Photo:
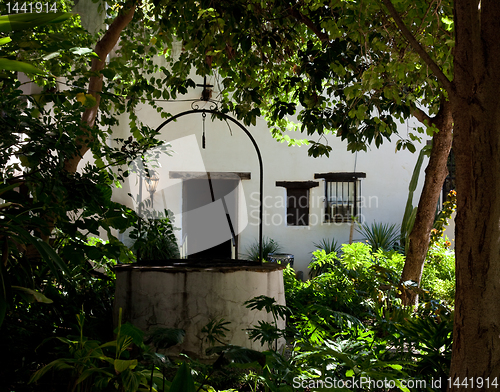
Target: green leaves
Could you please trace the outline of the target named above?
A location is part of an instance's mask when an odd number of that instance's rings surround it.
[[[31,74],[44,75],[45,72],[38,68],[28,63],[15,60],[6,59],[4,58],[0,58],[0,69],[4,70],[20,72],[23,72],[29,75]]]
[[[284,320],[290,313],[290,309],[283,305],[278,304],[275,298],[270,297],[262,295],[245,302],[244,305],[248,308],[252,310],[264,310],[269,313],[271,313],[276,320],[280,318]]]
[[[113,362],[114,369],[117,374],[129,369],[132,370],[136,367],[138,363],[137,359],[129,360],[118,359],[114,359]]]
[[[324,239],[321,244],[314,244],[319,250],[313,252],[312,259],[308,266],[309,270],[309,277],[313,278],[322,274],[323,273],[332,271],[334,269],[338,259],[337,255],[341,252],[341,246],[337,244],[334,239],[331,244]]]
[[[186,363],[187,362],[183,362],[177,372],[174,378],[170,387],[170,392],[197,392],[195,387],[193,378],[191,374],[191,371]]]
[[[76,96],[77,101],[81,103],[85,108],[89,108],[93,107],[97,104],[97,100],[96,99],[93,95],[89,94],[81,93],[77,93]]]
[[[12,290],[21,292],[33,298],[34,301],[40,302],[48,304],[53,303],[53,301],[41,293],[35,290],[24,287],[15,286],[11,286]]]
[[[370,225],[366,224],[360,224],[356,227],[356,231],[361,234],[368,244],[372,247],[373,251],[377,251],[379,248],[387,251],[394,249],[396,243],[400,238],[400,227],[396,224],[380,223],[374,222]]]
[[[193,65],[201,75],[209,72],[206,62],[198,60],[210,55],[210,68],[215,69],[226,78],[223,83],[227,90],[233,92],[230,102],[227,94],[224,103],[248,124],[253,121],[249,113],[256,104],[272,125],[284,132],[287,126],[282,120],[298,111],[302,132],[323,134],[331,130],[347,141],[350,151],[365,150],[367,144],[374,143],[378,147],[397,130],[394,118],[402,120],[409,117],[414,105],[428,106],[432,114],[439,105],[439,85],[418,57],[392,26],[388,27],[384,9],[376,2],[364,3],[361,12],[357,1],[332,3],[323,1],[302,3],[291,12],[281,8],[283,4],[276,2],[266,8],[257,2],[223,4],[209,9],[197,4],[188,9],[183,2],[170,2],[168,10],[173,29],[183,42],[185,51],[179,60],[174,60],[174,73]],[[448,2],[431,13],[419,3],[403,1],[399,5],[418,40],[432,52],[443,67],[449,67],[449,48],[446,43],[451,37],[439,27],[453,18]],[[330,149],[314,144],[308,153],[312,156],[328,155]],[[401,147],[414,150],[412,143],[403,143]],[[182,20],[175,19],[176,12],[183,15]],[[307,26],[301,16],[307,15]],[[229,42],[231,47],[229,52],[225,46]],[[222,29],[219,19],[225,21]],[[185,22],[191,17],[192,23]]]
[[[413,355],[418,374],[426,378],[430,378],[430,374],[435,379],[448,377],[451,358],[451,354],[453,327],[453,314],[449,310],[442,306],[438,306],[435,315],[430,315],[417,317],[398,324],[397,327],[403,341],[407,343]]]
[[[204,340],[213,346],[217,342],[224,344],[224,343],[221,339],[227,338],[225,333],[230,330],[225,326],[230,324],[232,322],[226,321],[223,318],[218,321],[211,319],[208,324],[201,329],[201,333],[203,333],[207,335]]]
[[[93,54],[94,56],[95,57],[99,57],[94,52],[92,49],[83,47],[75,47],[70,49],[70,52],[77,55],[82,56]]]
[[[151,344],[158,349],[167,349],[178,344],[181,344],[184,340],[185,334],[185,330],[181,329],[171,328],[157,328],[150,334],[146,340],[146,344]]]
[[[35,13],[21,13],[9,15],[0,15],[0,32],[12,32],[30,29],[48,24],[49,23],[60,23],[73,17],[73,13]]]
[[[250,367],[257,364],[264,368],[266,361],[266,355],[258,351],[239,346],[231,345],[225,345],[223,346],[218,346],[207,349],[207,355],[217,354],[220,356],[216,361],[217,365],[213,365],[219,367],[224,363],[227,364],[234,364],[241,365],[241,367]]]
[[[21,14],[3,15],[0,16],[0,32],[11,33],[18,31],[26,30],[45,25],[49,23],[57,24],[69,19],[74,15],[70,13],[19,13]],[[0,69],[9,71],[22,72],[31,75],[45,75],[46,72],[26,62],[4,58],[0,58]],[[13,40],[9,37],[5,37],[0,39],[0,45],[5,45]]]
[[[5,38],[0,38],[0,45],[3,45],[8,43],[12,41],[13,40],[9,37],[3,37]]]
[[[130,238],[134,240],[133,249],[140,258],[139,262],[158,262],[164,260],[179,258],[179,250],[176,237],[174,232],[175,228],[171,219],[172,215],[167,209],[162,213],[154,213],[146,219],[141,218],[140,224],[138,220],[134,223],[133,229],[130,234]]]

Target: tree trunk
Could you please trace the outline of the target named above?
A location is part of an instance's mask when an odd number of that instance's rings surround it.
[[[92,58],[91,72],[97,75],[92,76],[89,81],[88,92],[96,98],[96,105],[86,110],[82,116],[82,120],[84,135],[76,141],[79,147],[79,152],[65,161],[65,170],[70,173],[75,173],[79,164],[85,153],[89,150],[89,146],[93,139],[92,131],[88,130],[94,126],[98,111],[100,102],[100,95],[103,85],[103,75],[100,73],[104,68],[106,64],[106,58],[116,45],[123,30],[131,21],[134,15],[135,9],[135,5],[124,11],[117,16],[109,27],[104,35],[96,45],[95,52],[100,58]]]
[[[411,290],[405,289],[402,284],[403,282],[412,281],[419,285],[421,280],[426,254],[428,250],[430,239],[430,233],[433,226],[435,216],[436,208],[442,188],[443,184],[448,172],[447,167],[447,161],[450,151],[452,143],[452,131],[453,123],[451,113],[451,107],[450,103],[443,100],[438,115],[430,121],[439,131],[433,135],[433,144],[428,165],[427,164],[424,186],[419,201],[416,215],[414,225],[408,240],[409,244],[408,252],[402,274],[400,282],[401,297],[404,305],[416,305],[418,300],[418,294]]]
[[[453,345],[449,391],[463,390],[465,385],[454,385],[457,380],[461,383],[467,378],[475,383],[472,389],[478,391],[497,390],[491,384],[495,379],[500,385],[500,155],[500,108],[499,104],[500,74],[500,2],[493,0],[472,1],[455,0],[455,27],[456,39],[454,68],[455,76],[454,80],[455,90],[451,97],[454,121],[454,147],[456,167],[457,200],[456,235],[456,291]],[[479,388],[480,376],[484,384]]]
[[[453,122],[452,116],[453,111],[443,91],[442,95],[440,111],[434,119],[430,118],[420,110],[416,109],[413,114],[423,123],[427,121],[434,124],[439,131],[433,138],[433,146],[429,163],[426,169],[426,176],[423,190],[420,198],[413,228],[409,238],[409,249],[400,283],[410,280],[420,284],[424,263],[430,240],[430,233],[434,221],[435,211],[447,172],[446,164],[451,147]],[[452,90],[452,83],[406,25],[390,0],[382,0],[392,18],[393,18],[401,33],[448,93]],[[417,304],[418,296],[414,293],[402,289],[402,295],[403,303],[407,305]]]
[[[92,59],[91,72],[95,72],[98,76],[92,76],[89,81],[88,93],[94,96],[97,102],[95,106],[89,109],[85,110],[82,116],[82,123],[87,127],[81,127],[84,132],[84,136],[79,138],[75,141],[79,149],[78,153],[67,159],[64,163],[64,169],[69,173],[75,173],[79,164],[85,153],[89,150],[89,146],[93,138],[90,128],[94,126],[98,111],[103,83],[103,75],[99,73],[105,66],[105,61],[108,55],[117,43],[121,33],[125,27],[129,24],[133,17],[135,10],[135,5],[117,16],[102,38],[96,45],[95,51],[99,58]],[[42,215],[43,219],[47,222],[48,232],[51,233],[56,223],[56,218],[52,216]],[[33,245],[28,245],[27,252],[28,256],[39,257],[39,252],[35,249]],[[40,233],[40,237],[45,241],[49,240],[50,235]]]

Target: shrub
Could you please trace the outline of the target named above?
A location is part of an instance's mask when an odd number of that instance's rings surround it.
[[[177,241],[174,232],[175,229],[173,225],[172,214],[166,209],[162,214],[154,214],[148,219],[141,219],[134,227],[130,235],[131,238],[135,240],[134,244],[132,248],[135,252],[139,261],[144,260],[156,261],[174,259],[178,259],[180,256]]]
[[[274,240],[264,236],[262,245],[263,251],[263,260],[268,260],[269,253],[275,253],[281,251],[281,245]],[[258,240],[253,243],[246,249],[246,254],[242,255],[249,260],[254,261],[260,261],[259,244]]]
[[[338,264],[338,258],[336,252],[328,252],[322,249],[313,252],[312,260],[309,264],[309,277],[312,278],[316,277],[325,273],[332,272]]]
[[[114,275],[110,269],[117,262],[112,258],[120,251],[125,252],[124,246],[92,237],[89,241],[69,240],[61,241],[58,245],[72,274],[70,279],[56,280],[49,270],[39,263],[31,263],[32,284],[35,289],[50,299],[52,303],[39,303],[20,292],[16,296],[4,322],[0,339],[0,351],[9,359],[0,370],[0,377],[3,386],[20,392],[30,390],[25,384],[31,372],[44,362],[54,357],[55,353],[48,345],[37,348],[46,337],[56,334],[76,333],[75,314],[83,312],[87,315],[86,330],[94,339],[107,340],[112,337],[113,325],[113,302],[115,287]],[[94,270],[98,268],[105,273]]]
[[[323,269],[327,271],[316,276],[306,282],[300,282],[293,278],[293,274],[286,270],[284,274],[286,299],[288,304],[296,313],[300,313],[304,306],[312,305],[325,307],[336,312],[342,312],[360,319],[368,317],[374,314],[377,303],[387,299],[381,294],[384,287],[393,287],[397,282],[398,271],[392,264],[400,263],[402,256],[393,251],[389,252],[380,251],[373,253],[370,246],[364,243],[355,243],[342,245],[342,255],[339,259],[332,253],[328,254],[323,250],[313,251],[312,269]]]
[[[356,231],[361,234],[371,247],[375,251],[379,249],[387,250],[391,250],[398,246],[397,242],[400,238],[400,227],[396,224],[378,223],[374,222],[369,226],[366,224],[360,224]]]
[[[329,239],[325,238],[318,243],[313,243],[315,247],[321,250],[324,250],[327,254],[334,253],[337,255],[339,255],[341,251],[342,246],[333,238]]]
[[[433,298],[437,299],[441,299],[445,301],[450,305],[454,305],[455,291],[455,252],[449,248],[449,240],[441,238],[432,244],[428,251],[423,273],[421,284],[422,288],[429,290]]]

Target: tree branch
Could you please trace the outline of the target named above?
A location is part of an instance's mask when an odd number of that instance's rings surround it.
[[[83,115],[82,119],[90,128],[94,125],[100,101],[100,92],[102,91],[103,79],[103,75],[99,73],[106,65],[106,59],[108,55],[115,46],[124,28],[129,24],[133,17],[135,10],[135,4],[130,9],[117,16],[108,29],[100,41],[96,44],[95,53],[100,57],[92,59],[91,72],[100,74],[97,76],[92,76],[89,81],[89,86],[88,91],[96,98],[97,102],[95,106],[85,111]]]
[[[421,109],[417,107],[413,108],[412,107],[411,113],[415,118],[423,124],[427,126],[430,126],[432,122],[433,119],[429,116]]]
[[[450,94],[453,90],[453,86],[452,82],[448,79],[441,69],[435,62],[428,53],[410,31],[407,27],[402,19],[392,4],[391,0],[382,0],[382,1],[393,18],[401,33],[408,41],[415,51],[425,63],[426,63],[442,85]]]
[[[323,42],[328,42],[329,40],[329,35],[321,30],[311,19],[304,15],[299,11],[292,8],[289,11],[290,15],[298,21],[302,22],[306,26]]]
[[[420,122],[428,127],[435,126],[439,130],[446,125],[453,123],[452,113],[449,102],[445,96],[441,93],[440,102],[440,108],[437,114],[433,117],[431,117],[421,109],[417,107],[411,109],[411,114]]]
[[[85,110],[82,116],[82,124],[85,124],[89,129],[94,126],[98,111],[100,102],[100,95],[103,85],[103,76],[100,72],[106,66],[106,59],[108,55],[115,46],[123,30],[131,21],[134,15],[136,6],[132,5],[129,9],[122,12],[115,18],[100,41],[96,45],[95,52],[100,58],[93,58],[91,65],[91,71],[95,76],[90,76],[88,91],[96,100],[96,105],[91,108]],[[84,129],[85,135],[75,142],[81,144],[77,154],[65,161],[65,169],[69,172],[74,173],[80,161],[89,148],[89,144],[93,139],[92,133],[88,129]]]

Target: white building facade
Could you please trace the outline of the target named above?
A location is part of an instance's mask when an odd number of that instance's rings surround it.
[[[362,240],[361,235],[354,230],[352,217],[363,223],[401,223],[408,195],[408,188],[418,155],[406,150],[395,152],[395,142],[384,142],[380,148],[370,147],[367,152],[348,153],[346,143],[332,135],[325,136],[332,149],[329,157],[312,158],[308,156],[308,145],[290,146],[274,140],[264,119],[258,119],[256,125],[245,127],[255,140],[262,158],[263,170],[263,237],[276,241],[281,247],[281,252],[294,255],[294,268],[307,276],[307,267],[316,244],[323,239],[333,239],[339,243]],[[157,211],[170,210],[173,214],[178,242],[184,256],[208,258],[244,258],[249,249],[259,239],[260,169],[256,149],[248,135],[232,121],[227,121],[197,112],[183,115],[160,129],[159,138],[170,144],[170,155],[162,154],[153,166],[159,178],[158,186],[148,207]],[[131,176],[128,183],[115,193],[115,200],[137,209],[138,196],[141,192],[143,200],[149,197],[146,181],[138,176]],[[198,100],[204,88],[200,87],[175,102],[164,102],[164,110],[174,115],[191,110],[191,100]],[[155,109],[143,105],[137,111],[140,120],[155,130],[165,121]],[[113,137],[125,138],[129,137],[128,121],[121,121],[122,126],[114,131]],[[417,122],[409,122],[400,126],[399,133],[404,139]],[[422,172],[413,204],[417,204],[424,178]],[[200,108],[208,109],[211,103],[201,102]],[[297,133],[288,136],[300,139],[305,136]],[[417,151],[424,146],[416,144]],[[128,194],[136,195],[133,201]]]

